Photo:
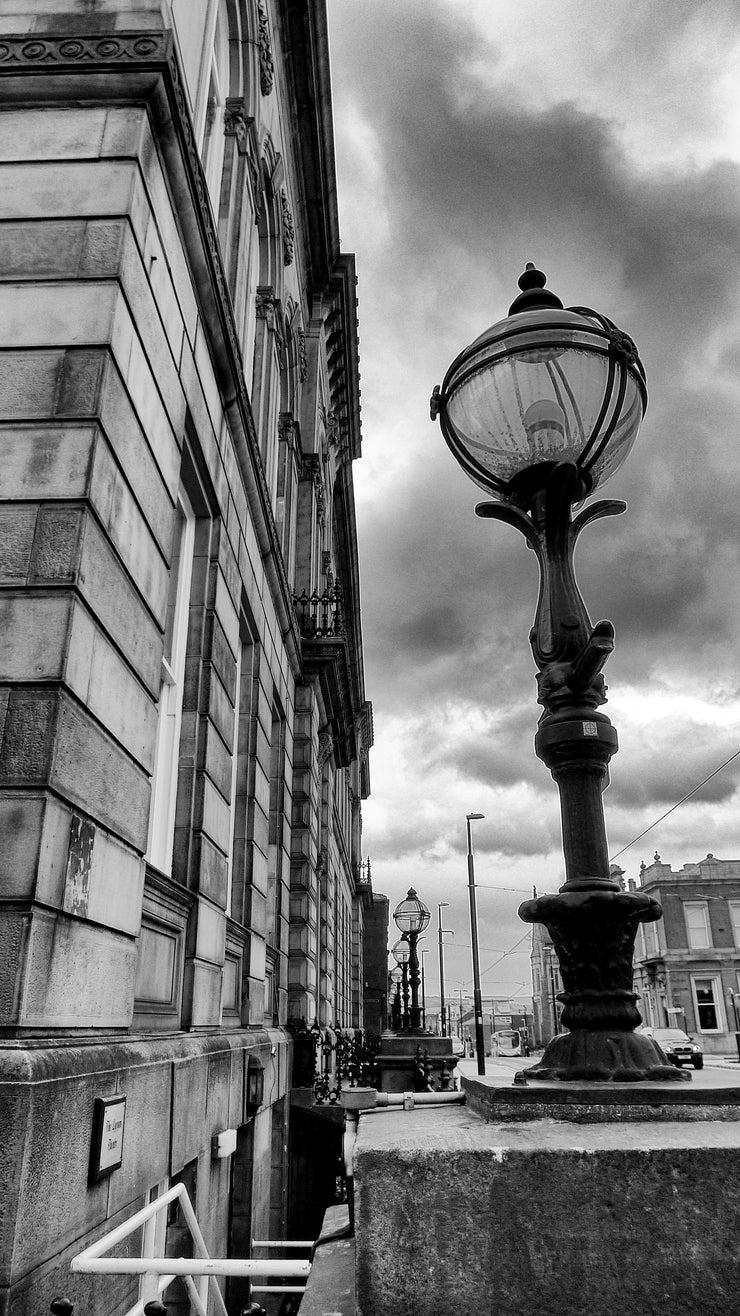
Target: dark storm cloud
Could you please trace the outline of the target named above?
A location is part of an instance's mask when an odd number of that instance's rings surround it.
[[[716,704],[737,703],[740,447],[740,167],[733,161],[686,155],[647,165],[630,147],[632,106],[615,84],[653,88],[657,114],[674,97],[679,121],[681,53],[695,35],[702,38],[707,79],[721,65],[722,47],[740,23],[735,4],[625,6],[611,41],[583,52],[582,84],[591,79],[597,94],[537,102],[507,74],[493,18],[488,41],[472,25],[465,6],[418,0],[341,1],[341,100],[349,119],[364,126],[354,155],[345,153],[339,205],[354,188],[364,197],[349,240],[358,248],[365,458],[383,477],[384,454],[396,473],[360,503],[367,689],[376,709],[376,740],[381,740],[384,714],[404,722],[402,771],[373,781],[401,814],[370,841],[380,857],[440,866],[463,844],[450,822],[465,794],[494,793],[501,812],[480,831],[481,854],[536,856],[559,847],[557,791],[531,746],[539,711],[528,639],[537,593],[536,561],[514,529],[477,520],[472,507],[484,497],[462,475],[427,416],[429,393],[457,352],[506,311],[525,260],[536,260],[566,304],[595,305],[635,336],[648,373],[650,406],[633,455],[603,495],[628,499],[628,514],[588,528],[577,554],[578,575],[590,615],[615,622],[618,646],[604,674],[619,704],[619,691],[684,687]],[[740,742],[732,721],[721,732],[677,706],[669,729],[659,709],[643,728],[630,721],[627,697],[619,729],[621,746],[606,799],[611,838],[621,846],[689,790]],[[734,764],[670,819],[671,835],[697,853],[733,845],[731,828],[717,808],[731,799],[739,779]],[[697,135],[712,121],[695,62],[686,91]],[[409,819],[406,798],[414,782],[422,811]],[[575,6],[586,24],[609,6]],[[373,153],[371,182],[363,152]]]

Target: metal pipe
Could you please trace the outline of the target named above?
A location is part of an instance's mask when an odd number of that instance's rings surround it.
[[[412,1107],[418,1105],[442,1105],[465,1102],[465,1094],[461,1092],[432,1092],[384,1093],[378,1092],[375,1109],[390,1107],[406,1106],[410,1098]],[[369,1111],[362,1111],[363,1116]]]
[[[83,1264],[71,1265],[72,1269],[86,1273],[109,1274],[154,1274],[167,1273],[173,1276],[199,1275],[204,1276],[255,1276],[267,1278],[291,1275],[295,1277],[308,1276],[311,1269],[311,1262],[307,1260],[262,1261],[250,1259],[224,1258],[150,1258],[101,1257],[87,1259]],[[79,1262],[80,1257],[73,1259]]]

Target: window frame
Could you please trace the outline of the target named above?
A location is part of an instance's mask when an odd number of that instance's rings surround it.
[[[690,975],[692,995],[696,1025],[696,1031],[704,1035],[717,1036],[727,1031],[727,1027],[724,1012],[721,975],[712,973]],[[708,1002],[699,1003],[696,984],[705,982],[711,983],[713,994],[712,1008],[716,1011],[717,1027],[713,1028],[706,1028],[701,1025],[700,1006],[708,1006]]]
[[[708,903],[706,900],[698,899],[694,900],[686,900],[682,902],[688,949],[693,950],[704,950],[713,948],[712,934]],[[692,929],[688,915],[689,910],[700,910],[703,915],[705,932],[707,940],[699,944],[692,941]]]
[[[177,796],[190,604],[194,561],[196,514],[183,485],[178,490],[176,509],[182,529],[176,557],[173,535],[173,553],[170,568],[170,590],[162,656],[155,750],[152,774],[146,857],[147,863],[169,877],[172,872]],[[173,599],[172,572],[176,573]],[[168,630],[170,635],[168,655]]]

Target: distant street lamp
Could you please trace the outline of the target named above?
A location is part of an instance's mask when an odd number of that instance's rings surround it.
[[[470,912],[474,998],[475,1036],[478,1075],[485,1075],[485,1044],[483,1022],[479,952],[475,879],[471,822],[484,819],[483,813],[471,813],[466,816],[467,846],[468,887]]]
[[[448,1022],[445,1007],[444,951],[443,935],[454,935],[454,930],[443,929],[441,912],[442,908],[449,907],[449,902],[438,902],[438,943],[439,965],[440,1007],[442,1037],[448,1036]]]
[[[391,1008],[391,1027],[396,1031],[400,1031],[402,1024],[401,985],[403,975],[401,968],[398,966],[391,971],[389,976],[391,983],[394,989]]]
[[[428,908],[419,898],[415,890],[410,888],[404,900],[399,903],[392,916],[399,930],[408,941],[409,949],[409,973],[411,989],[411,1003],[409,1015],[409,1027],[412,1032],[420,1032],[421,1009],[419,1003],[419,987],[420,979],[417,943],[428,924],[431,916]]]
[[[530,638],[538,675],[538,700],[543,707],[535,743],[536,752],[553,774],[560,795],[566,880],[558,895],[529,900],[519,908],[521,919],[546,925],[557,952],[564,984],[562,1022],[571,1032],[555,1037],[527,1077],[574,1079],[679,1080],[683,1072],[669,1065],[655,1041],[633,1031],[640,1022],[633,985],[632,954],[638,924],[661,918],[660,903],[643,892],[624,892],[610,873],[602,797],[618,738],[608,718],[596,709],[606,701],[602,670],[615,642],[613,626],[604,620],[592,626],[574,576],[573,553],[579,533],[593,520],[625,511],[622,501],[599,501],[572,518],[572,510],[620,467],[634,443],[647,403],[644,370],[632,339],[601,314],[584,307],[567,308],[545,285],[546,277],[530,264],[519,280],[520,292],[505,318],[486,331],[457,357],[432,395],[432,417],[439,417],[444,439],[469,477],[498,501],[477,505],[478,515],[503,521],[521,531],[540,566],[540,597]]]
[[[405,936],[398,940],[391,949],[391,953],[396,961],[402,974],[401,984],[402,1000],[402,1027],[405,1031],[409,1026],[409,976],[410,946]]]

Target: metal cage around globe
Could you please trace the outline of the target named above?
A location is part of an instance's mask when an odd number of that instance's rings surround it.
[[[584,307],[566,308],[545,285],[545,276],[530,265],[518,281],[522,290],[506,317],[488,329],[454,360],[433,400],[445,440],[461,466],[475,483],[499,499],[526,503],[533,488],[540,487],[554,466],[564,461],[577,467],[584,497],[619,468],[632,447],[647,405],[645,374],[632,339],[601,314]]]
[[[429,923],[430,917],[430,912],[426,905],[420,899],[414,889],[410,888],[405,899],[401,901],[394,911],[393,918],[400,931],[405,934],[421,934]]]

